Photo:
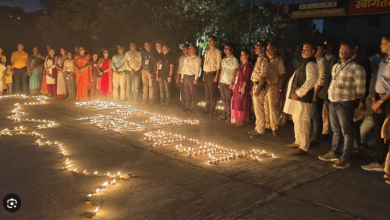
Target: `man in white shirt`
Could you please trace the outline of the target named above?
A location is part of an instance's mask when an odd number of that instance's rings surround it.
[[[186,102],[185,107],[182,111],[189,111],[189,112],[193,111],[196,104],[197,92],[197,80],[201,65],[201,59],[195,54],[196,50],[196,47],[192,44],[189,48],[189,56],[185,57],[181,76],[181,80],[184,84],[185,93],[186,99],[185,97]]]
[[[184,74],[183,71],[184,60],[188,55],[189,57],[189,51],[188,53],[189,46],[188,44],[184,44],[182,52],[184,53],[180,56],[178,63],[178,66],[177,73],[175,77],[176,82],[179,86],[180,90],[180,107],[185,108],[186,100],[185,102],[185,97],[184,82],[181,82],[181,75]]]
[[[327,94],[330,82],[331,76],[331,72],[330,65],[326,58],[327,47],[323,44],[317,45],[317,50],[315,56],[317,62],[318,68],[318,78],[315,86],[315,90],[313,98],[313,112],[312,123],[313,123],[311,135],[311,145],[318,145],[319,143],[323,128],[323,119],[322,115],[324,103],[328,98]]]
[[[298,64],[296,70],[290,80],[288,85],[286,102],[284,108],[284,112],[292,115],[294,124],[295,140],[292,144],[285,145],[289,148],[299,148],[290,152],[290,155],[297,156],[306,155],[309,148],[310,142],[311,119],[312,113],[312,104],[314,92],[314,87],[317,81],[318,73],[318,68],[314,57],[315,51],[313,46],[308,43],[303,44],[302,55],[303,60]]]
[[[214,36],[209,36],[208,41],[209,48],[205,54],[205,58],[203,68],[203,79],[205,86],[206,105],[206,109],[205,114],[210,114],[211,116],[215,115],[215,109],[217,101],[217,89],[219,77],[221,66],[222,55],[220,50],[215,47],[218,39]]]

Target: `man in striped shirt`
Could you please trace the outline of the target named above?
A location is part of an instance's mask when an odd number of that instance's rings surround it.
[[[349,159],[352,154],[354,139],[354,112],[359,103],[363,101],[365,95],[366,85],[366,74],[364,68],[352,60],[352,56],[354,53],[354,46],[349,40],[341,43],[339,52],[340,62],[334,65],[332,72],[332,76],[330,86],[328,92],[330,103],[330,116],[331,126],[333,133],[332,146],[331,151],[324,155],[319,157],[320,160],[336,162],[333,167],[341,170],[350,166]],[[341,141],[344,137],[342,153],[341,152]],[[341,153],[340,160],[337,155]]]

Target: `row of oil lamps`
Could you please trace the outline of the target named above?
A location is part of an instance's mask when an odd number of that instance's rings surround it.
[[[216,107],[217,110],[224,110],[224,106],[220,105],[217,104]],[[205,107],[206,106],[206,102],[200,102],[199,101],[198,106]],[[222,101],[218,101],[218,103],[224,103]]]
[[[132,116],[151,116],[150,120],[143,121],[143,123],[153,123],[153,126],[173,125],[184,124],[199,124],[199,120],[193,120],[189,119],[187,120],[183,120],[173,117],[165,116],[138,109],[133,108],[129,105],[117,105],[116,103],[100,101],[95,101],[93,102],[79,102],[75,104],[80,107],[88,108],[92,108],[96,110],[105,109],[113,109],[117,108],[116,110],[110,113],[110,115],[99,115],[92,117],[88,117],[77,119],[80,120],[90,120],[91,124],[95,124],[101,128],[107,130],[113,130],[117,132],[124,130],[138,131],[146,129],[146,127],[141,125],[126,121],[127,117]]]
[[[174,150],[174,151],[179,152],[186,153],[190,156],[207,155],[209,164],[217,164],[228,160],[232,160],[237,158],[241,158],[252,159],[258,161],[262,158],[261,157],[275,158],[275,155],[264,150],[256,149],[251,150],[253,151],[239,151],[232,149],[225,148],[216,144],[216,143],[207,142],[202,145],[196,147],[195,145],[199,143],[199,140],[191,138],[177,134],[168,133],[164,131],[159,130],[157,131],[144,133],[143,140],[151,142],[150,146],[166,146],[176,144]]]

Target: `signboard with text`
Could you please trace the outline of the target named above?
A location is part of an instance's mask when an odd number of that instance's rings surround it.
[[[390,0],[350,0],[349,3],[349,14],[363,14],[382,13],[390,13]]]
[[[295,4],[288,5],[288,4],[283,5],[279,5],[278,16],[278,20],[300,19],[305,18],[318,18],[340,16],[354,15],[367,14],[390,13],[390,0],[348,0],[350,1],[343,0],[338,1],[334,1],[313,3]]]

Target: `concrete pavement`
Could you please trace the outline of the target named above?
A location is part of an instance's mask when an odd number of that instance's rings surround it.
[[[199,119],[201,123],[197,125],[168,125],[157,128],[141,122],[149,118],[145,116],[130,116],[128,121],[147,126],[145,131],[127,131],[122,133],[101,129],[87,121],[79,121],[78,118],[95,116],[99,114],[108,114],[110,110],[99,111],[77,107],[74,101],[47,99],[44,105],[21,106],[27,114],[21,118],[42,118],[54,120],[59,124],[54,127],[39,130],[47,140],[57,141],[63,144],[73,166],[83,170],[115,173],[132,174],[132,178],[93,197],[91,205],[101,207],[93,219],[387,219],[390,215],[390,186],[384,183],[383,173],[370,173],[360,169],[360,161],[355,161],[351,168],[339,171],[332,168],[332,163],[318,161],[317,157],[330,149],[330,142],[323,142],[320,147],[310,149],[308,157],[292,157],[287,155],[289,150],[285,148],[285,144],[293,141],[293,126],[290,124],[280,129],[280,138],[274,138],[269,132],[263,140],[252,140],[246,132],[253,129],[252,124],[244,128],[236,128],[231,124],[197,112],[185,114],[176,108],[166,108],[135,105],[133,107],[185,119]],[[85,176],[64,171],[57,149],[49,146],[38,146],[34,144],[35,138],[28,136],[1,136],[0,141],[0,198],[13,192],[22,198],[22,207],[17,213],[9,213],[0,208],[0,219],[83,219],[94,209],[84,204],[85,196],[105,181],[111,180],[105,177]],[[275,154],[275,158],[261,157],[260,161],[239,158],[211,165],[207,163],[207,156],[189,156],[185,153],[174,151],[174,145],[153,147],[142,139],[144,133],[158,129],[199,139],[200,143],[213,142],[226,148],[246,151],[254,149],[264,150]],[[34,123],[16,122],[5,119],[10,114],[15,102],[24,103],[21,99],[6,98],[0,101],[0,129],[24,125],[29,126]]]

